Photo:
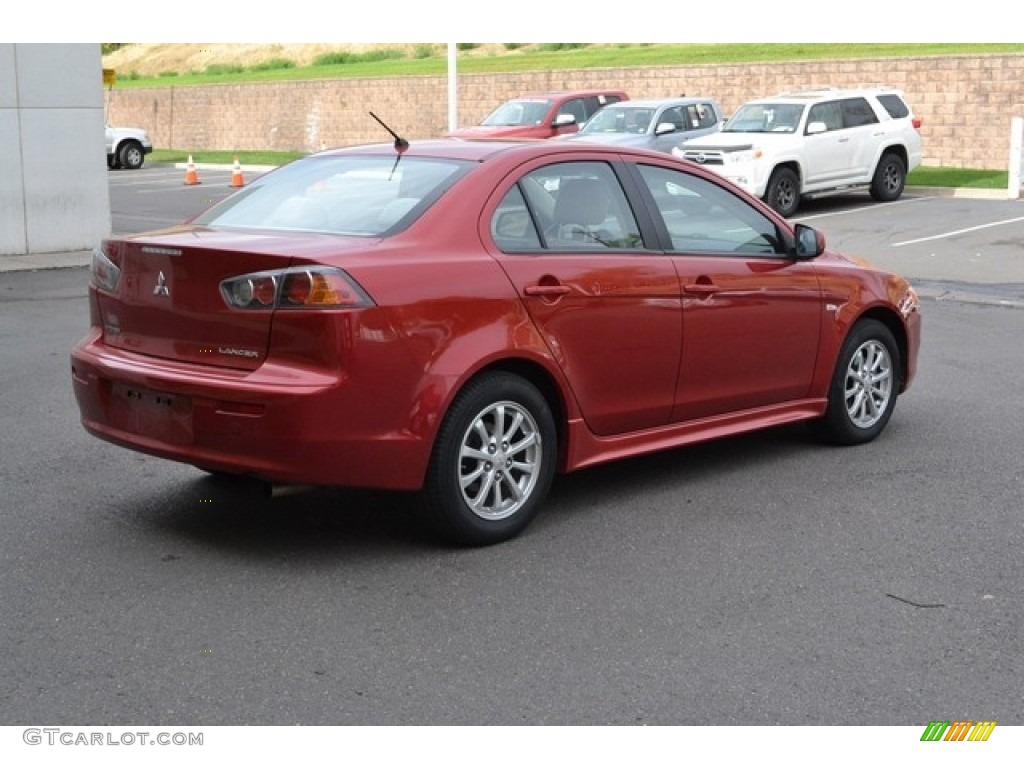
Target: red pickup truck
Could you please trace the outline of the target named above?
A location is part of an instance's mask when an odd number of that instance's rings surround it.
[[[505,102],[489,114],[479,125],[455,130],[447,135],[458,138],[497,138],[514,137],[547,138],[576,132],[594,113],[607,104],[628,100],[626,92],[614,90],[584,90],[578,91],[531,93]]]

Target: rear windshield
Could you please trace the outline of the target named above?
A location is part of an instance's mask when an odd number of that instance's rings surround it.
[[[408,226],[475,164],[468,161],[412,157],[383,154],[379,156],[356,155],[342,156],[311,156],[291,163],[263,176],[197,218],[194,223],[202,226],[303,231],[374,237],[392,234]]]

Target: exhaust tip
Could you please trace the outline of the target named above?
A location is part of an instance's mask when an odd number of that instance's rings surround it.
[[[315,486],[309,485],[274,483],[267,483],[265,487],[266,489],[266,494],[268,498],[280,498],[305,493],[313,490]]]

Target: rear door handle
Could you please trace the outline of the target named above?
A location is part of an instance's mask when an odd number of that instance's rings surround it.
[[[558,284],[554,285],[537,285],[525,286],[524,291],[525,295],[530,296],[561,296],[569,293],[571,289],[568,286]]]

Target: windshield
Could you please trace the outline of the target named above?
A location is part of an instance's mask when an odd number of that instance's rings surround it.
[[[551,100],[514,100],[502,104],[482,121],[481,125],[488,126],[521,126],[538,125],[542,123],[552,104]]]
[[[801,104],[790,104],[756,103],[742,106],[728,121],[723,128],[723,132],[768,133],[792,133],[796,131],[799,125],[805,106]]]
[[[631,133],[640,134],[646,133],[651,126],[654,110],[650,108],[635,107],[615,104],[602,108],[588,121],[580,131],[581,134],[605,134],[610,133],[627,134]]]
[[[313,156],[298,160],[262,177],[198,217],[194,223],[203,226],[321,232],[362,236],[378,236],[395,232],[408,226],[475,164],[468,161],[382,155]]]

